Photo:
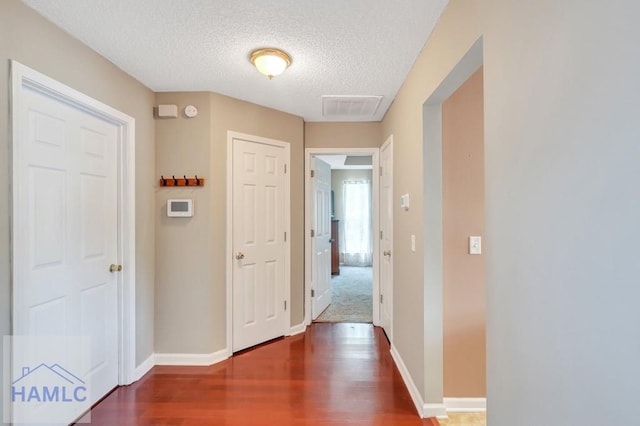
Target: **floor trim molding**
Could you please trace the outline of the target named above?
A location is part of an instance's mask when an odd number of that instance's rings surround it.
[[[138,381],[139,380],[154,367],[155,363],[155,355],[153,352],[149,357],[136,367],[134,381]]]
[[[422,397],[411,377],[408,370],[395,346],[392,343],[390,352],[392,357],[409,392],[417,411],[421,418],[430,417],[432,416],[425,416],[425,412],[424,410],[426,406],[423,401]]]
[[[426,418],[436,417],[439,418],[447,418],[447,412],[445,404],[441,403],[425,403],[423,409],[423,417]]]
[[[190,366],[208,366],[225,360],[229,358],[229,352],[225,349],[224,349],[208,354],[195,354],[163,353],[155,353],[155,365],[167,365]]]
[[[452,398],[444,397],[444,403],[447,412],[486,412],[486,398]]]
[[[303,321],[303,322],[295,326],[290,327],[289,331],[288,336],[293,336],[299,334],[305,333],[307,325],[305,321]]]

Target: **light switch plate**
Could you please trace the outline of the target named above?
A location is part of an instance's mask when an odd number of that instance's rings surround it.
[[[405,194],[400,197],[400,201],[401,207],[408,211],[410,206],[410,199],[409,194]]]
[[[411,251],[414,252],[416,251],[416,239],[415,235],[412,234],[411,237]]]
[[[481,245],[481,237],[479,236],[470,236],[469,239],[469,254],[481,254],[482,250]]]

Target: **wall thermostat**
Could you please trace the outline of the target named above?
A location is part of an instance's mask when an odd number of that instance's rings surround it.
[[[186,105],[184,112],[187,117],[192,118],[197,116],[198,112],[196,107],[192,105],[188,105],[187,107]]]
[[[168,199],[167,202],[167,217],[193,217],[193,199]]]

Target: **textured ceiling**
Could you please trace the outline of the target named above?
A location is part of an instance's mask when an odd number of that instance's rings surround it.
[[[301,116],[307,121],[378,121],[382,119],[446,5],[446,0],[22,0],[28,5],[156,92],[173,91],[212,91]],[[322,95],[383,96],[381,103],[373,115],[363,117],[341,116],[323,117]],[[248,60],[250,52],[258,47],[278,47],[290,53],[293,63],[283,75],[270,80],[258,73]]]

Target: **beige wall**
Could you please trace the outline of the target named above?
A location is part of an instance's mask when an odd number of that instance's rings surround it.
[[[181,113],[179,119],[156,119],[157,147],[157,175],[200,175],[208,180],[205,187],[188,189],[157,188],[156,212],[157,252],[156,349],[157,353],[211,353],[226,348],[226,236],[227,134],[229,130],[288,142],[291,146],[290,176],[291,180],[291,326],[302,323],[304,314],[303,293],[303,120],[299,117],[213,93],[161,93],[156,95],[158,103],[177,104]],[[195,217],[186,219],[169,219],[165,215],[166,199],[179,197],[194,198]],[[187,104],[197,106],[199,113],[196,118],[188,119],[181,114]]]
[[[0,334],[4,335],[9,333],[9,243],[8,239],[9,219],[8,213],[9,197],[8,189],[9,185],[8,167],[10,159],[8,153],[8,123],[9,59],[14,59],[24,64],[109,105],[135,118],[136,134],[136,301],[136,360],[138,365],[153,353],[154,248],[155,244],[153,204],[154,158],[154,126],[151,112],[154,100],[152,92],[93,51],[54,26],[17,0],[3,0],[0,4],[0,104],[0,197],[0,283]]]
[[[423,105],[476,40],[481,36],[481,19],[485,3],[460,0],[452,0],[445,10],[439,22],[409,74],[382,123],[384,140],[390,135],[394,135],[394,194],[411,194],[411,210],[403,211],[398,202],[394,204],[394,343],[424,401],[433,404],[442,403],[442,392],[437,385],[437,381],[442,379],[442,371],[429,371],[429,366],[438,364],[437,353],[430,348],[425,352],[425,346],[429,347],[433,338],[442,340],[439,336],[425,335],[427,312],[424,307],[433,301],[425,300],[424,264],[425,260],[425,246],[431,240],[423,235],[425,206],[423,178],[425,171],[423,167]],[[416,251],[412,252],[407,242],[412,234],[416,236]],[[425,362],[431,353],[436,355],[436,362]],[[427,388],[435,383],[435,387],[428,393]]]
[[[384,141],[381,136],[381,124],[377,122],[346,123],[344,122],[308,122],[304,124],[305,134],[305,148],[376,148],[380,146]]]
[[[637,165],[640,130],[636,109],[640,70],[637,50],[640,28],[637,24],[640,4],[627,0],[613,2],[549,1],[531,2],[451,0],[383,122],[383,137],[394,134],[394,193],[412,193],[412,210],[394,220],[394,343],[422,397],[428,396],[436,376],[427,361],[430,335],[425,290],[431,283],[424,281],[423,261],[427,258],[424,248],[435,235],[425,234],[422,219],[432,200],[424,197],[426,169],[423,130],[424,104],[478,39],[483,48],[485,156],[485,252],[487,307],[487,377],[488,425],[534,425],[537,417],[553,418],[556,424],[633,424],[638,417],[633,408],[640,371],[640,347],[635,337],[640,316],[636,301],[640,299],[640,286],[635,285],[640,272],[640,264],[635,258],[635,243],[640,237],[640,202],[634,182],[640,182],[640,169]],[[406,242],[412,233],[425,240],[415,254],[409,252]]]
[[[468,237],[472,235],[484,236],[484,223],[483,88],[482,69],[478,71],[442,104],[443,264],[443,343],[444,397],[486,397],[485,304],[485,268],[483,255],[469,255]]]
[[[211,95],[207,93],[158,93],[156,97],[156,104],[177,104],[180,112],[178,119],[156,119],[156,176],[192,177],[197,175],[206,179],[204,187],[179,188],[161,187],[155,182],[156,202],[155,208],[156,220],[156,258],[155,349],[156,353],[211,353],[225,346],[224,335],[212,333],[214,312],[213,305],[216,285],[213,280],[212,254],[214,243],[211,233],[214,217],[211,211],[211,197],[215,187],[222,184],[210,178],[211,124]],[[169,218],[166,214],[166,201],[172,198],[190,198],[194,200],[194,216],[190,218]],[[182,112],[189,103],[197,107],[199,114],[194,118],[186,118]]]

